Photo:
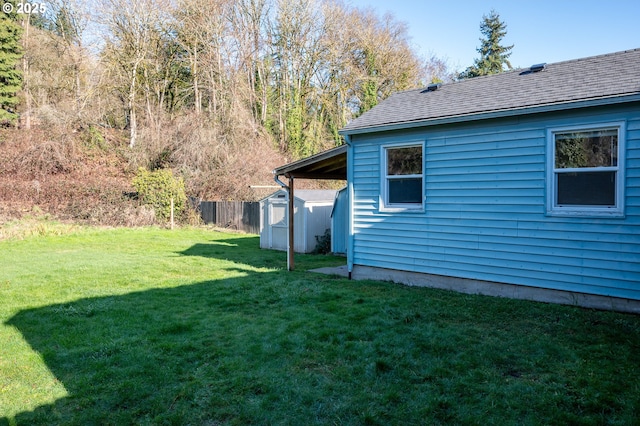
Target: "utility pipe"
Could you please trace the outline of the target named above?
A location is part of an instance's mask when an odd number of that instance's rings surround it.
[[[347,259],[348,278],[352,280],[352,273],[354,265],[354,198],[353,175],[353,147],[350,135],[344,135],[345,142],[347,146],[347,170],[348,204],[348,218]]]

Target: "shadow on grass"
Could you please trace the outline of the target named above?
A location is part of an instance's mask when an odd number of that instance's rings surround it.
[[[286,255],[281,252],[256,250],[256,238],[238,238],[195,245],[179,254],[230,261],[224,268],[224,278],[171,288],[156,289],[116,296],[82,299],[74,302],[21,311],[6,323],[17,328],[33,349],[41,355],[48,368],[64,386],[69,396],[30,412],[23,412],[14,419],[0,419],[0,424],[36,425],[139,424],[235,424],[283,422],[290,418],[305,419],[311,408],[318,420],[333,415],[320,405],[313,409],[322,399],[317,383],[325,380],[326,372],[307,370],[321,361],[309,334],[321,321],[321,317],[308,316],[308,305],[317,297],[326,298],[324,287],[332,278],[314,275],[314,280],[307,280],[303,272],[288,273],[274,268],[286,267]],[[300,256],[301,267],[313,267],[318,260],[310,256]],[[270,268],[259,272],[255,268]]]
[[[82,300],[77,302],[21,312],[10,320],[8,324],[17,327],[35,351],[41,354],[48,367],[64,385],[70,396],[51,406],[40,407],[34,412],[21,414],[16,419],[18,424],[93,424],[180,423],[203,424],[207,421],[219,422],[261,418],[249,408],[235,405],[254,404],[254,411],[262,405],[260,394],[279,395],[280,389],[266,389],[278,383],[261,383],[258,372],[266,367],[256,357],[263,345],[273,345],[273,359],[280,357],[274,347],[283,342],[262,342],[265,335],[273,337],[274,327],[286,328],[286,324],[266,314],[264,305],[279,303],[276,293],[269,297],[259,296],[252,287],[258,283],[248,276],[169,289],[153,290],[121,296]],[[284,377],[284,359],[280,359],[280,366],[272,375]],[[260,280],[274,279],[267,275]]]
[[[637,371],[640,322],[636,317],[604,313],[590,313],[567,308],[409,288],[370,282],[352,282],[301,271],[318,265],[317,256],[298,256],[299,273],[276,270],[286,260],[283,252],[257,251],[254,239],[240,238],[194,245],[180,255],[230,260],[223,278],[177,287],[150,290],[118,296],[91,298],[19,312],[6,323],[17,328],[68,392],[68,396],[10,420],[18,425],[225,424],[433,424],[451,423],[524,424],[600,423],[616,420],[620,423],[633,419],[640,406]],[[589,334],[580,334],[580,328],[589,327]]]
[[[198,243],[186,250],[179,252],[179,254],[189,256],[197,256],[207,258],[225,259],[236,263],[248,265],[257,268],[266,268],[287,270],[287,251],[256,249],[259,245],[259,237],[245,238],[214,240],[204,243]],[[304,271],[325,266],[335,266],[346,264],[346,258],[342,256],[326,255],[314,255],[295,253],[295,270]]]

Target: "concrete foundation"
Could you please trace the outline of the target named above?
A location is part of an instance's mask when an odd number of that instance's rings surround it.
[[[362,280],[367,279],[379,281],[389,281],[414,286],[428,287],[455,291],[468,294],[476,294],[510,298],[569,305],[602,310],[607,310],[640,314],[640,300],[636,300],[563,291],[533,287],[443,276],[355,265],[351,274],[352,279]]]

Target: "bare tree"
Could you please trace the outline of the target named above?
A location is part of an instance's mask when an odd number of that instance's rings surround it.
[[[421,59],[411,47],[406,26],[389,15],[379,16],[372,10],[354,8],[332,0],[94,0],[95,19],[102,25],[102,41],[95,76],[88,73],[90,59],[83,48],[82,32],[88,21],[85,14],[89,0],[51,0],[53,5],[49,40],[62,60],[58,65],[51,57],[38,64],[38,72],[64,82],[56,87],[27,85],[32,94],[53,99],[74,99],[77,116],[86,108],[98,115],[91,120],[127,130],[132,161],[142,164],[177,168],[189,178],[194,192],[201,188],[219,188],[235,184],[211,180],[237,180],[237,169],[243,169],[245,175],[262,168],[257,148],[299,158],[342,142],[338,131],[350,120],[372,107],[395,91],[416,87],[447,74],[447,65],[436,58]],[[99,77],[100,96],[91,97],[91,89]],[[44,51],[37,53],[30,44],[31,58],[44,58]]]
[[[137,141],[138,127],[139,92],[142,88],[149,89],[149,68],[145,67],[161,45],[161,34],[168,26],[170,0],[142,0],[138,1],[118,0],[100,0],[104,22],[109,30],[103,57],[106,66],[111,68],[114,76],[120,76],[121,80],[126,83],[126,113],[130,135],[129,147],[134,147]],[[150,100],[147,98],[147,108]]]
[[[337,132],[347,121],[371,108],[394,92],[420,86],[427,77],[427,68],[410,46],[406,25],[395,20],[392,15],[379,16],[371,9],[350,8],[339,3],[329,2],[323,4],[328,37],[324,38],[324,60],[321,74],[322,102],[325,124],[335,143],[340,143],[340,137]]]
[[[75,111],[78,115],[83,105],[82,79],[81,75],[83,64],[86,60],[83,48],[83,33],[88,23],[89,17],[87,11],[88,6],[84,0],[52,0],[50,3],[53,22],[53,32],[61,42],[58,49],[62,54],[70,57],[73,76],[75,97]]]
[[[313,140],[308,140],[309,130],[313,130],[311,114],[313,102],[312,98],[316,95],[313,84],[320,62],[322,45],[321,41],[324,36],[324,17],[318,3],[313,0],[280,0],[271,35],[274,63],[274,87],[277,98],[277,130],[281,148],[297,156],[311,155]]]
[[[31,129],[32,101],[32,97],[30,84],[31,80],[30,71],[31,50],[30,43],[31,15],[30,13],[23,15],[22,23],[23,31],[22,39],[24,52],[25,52],[22,59],[22,81],[25,98],[24,127],[26,129]]]
[[[264,124],[267,119],[269,84],[270,79],[269,54],[267,48],[267,33],[269,25],[268,17],[270,6],[266,0],[239,0],[235,2],[231,16],[232,42],[239,55],[240,61],[239,65],[246,78],[249,102],[257,120]]]
[[[178,43],[187,54],[190,79],[190,86],[187,94],[192,97],[193,106],[197,115],[201,114],[203,105],[207,104],[210,110],[214,112],[218,109],[219,93],[222,89],[222,78],[224,73],[222,69],[222,47],[226,33],[226,24],[229,4],[227,0],[181,0],[177,3],[174,13],[176,37]]]

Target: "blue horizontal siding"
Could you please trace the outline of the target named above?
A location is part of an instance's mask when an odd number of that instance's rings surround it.
[[[594,262],[588,259],[580,263],[571,257],[558,257],[561,262],[553,261],[557,256],[534,255],[530,254],[506,253],[502,256],[487,259],[476,251],[472,251],[465,248],[433,246],[428,256],[420,257],[415,257],[411,248],[399,243],[389,243],[394,250],[392,257],[396,258],[395,262],[414,267],[413,270],[435,273],[425,268],[439,266],[438,274],[445,275],[451,275],[453,271],[458,270],[468,272],[481,269],[489,277],[497,278],[504,273],[504,269],[513,269],[517,271],[526,271],[551,281],[557,280],[556,274],[563,277],[572,276],[578,277],[580,283],[589,282],[604,288],[623,288],[629,290],[637,289],[637,281],[632,279],[624,280],[625,274],[631,276],[633,271],[629,269],[630,265],[624,262],[606,262],[607,267],[621,269],[621,280],[615,283],[606,280],[609,276],[602,267],[592,267],[588,265]],[[378,257],[382,260],[385,256],[381,256],[374,251],[363,248],[362,253],[373,258]],[[493,279],[490,281],[505,281],[501,279]],[[548,287],[548,284],[542,283],[541,287]],[[604,278],[602,283],[596,281]],[[496,269],[501,269],[498,275]],[[448,273],[441,273],[446,269]]]
[[[412,241],[408,238],[395,244],[399,251],[406,250],[415,254],[420,253],[426,248],[431,249],[438,248],[449,254],[457,254],[482,259],[484,252],[489,251],[500,254],[489,260],[502,264],[506,260],[515,260],[519,262],[531,262],[543,265],[545,269],[561,266],[587,266],[593,261],[601,261],[600,266],[607,269],[616,268],[626,271],[633,271],[637,269],[635,263],[637,259],[636,255],[621,252],[617,249],[618,254],[614,260],[602,260],[603,250],[591,250],[573,245],[546,246],[544,240],[537,246],[536,241],[528,240],[524,245],[522,240],[511,237],[471,239],[458,236],[458,238],[451,238],[444,234],[439,235],[435,234],[428,239],[428,244],[423,241]],[[578,258],[571,256],[571,250],[582,249],[584,255]],[[555,258],[562,258],[561,265]]]
[[[626,111],[618,109],[577,114],[568,113],[463,125],[418,129],[402,132],[354,136],[354,201],[353,205],[354,237],[353,263],[362,265],[603,295],[640,299],[640,110]],[[546,140],[548,128],[625,120],[627,124],[626,145],[625,218],[556,217],[546,215]],[[425,190],[426,202],[424,212],[380,212],[380,146],[385,143],[425,141]]]
[[[463,263],[459,255],[451,254],[444,256],[439,260],[431,258],[422,262],[410,262],[411,257],[403,256],[383,255],[376,253],[369,256],[365,253],[356,257],[355,264],[371,264],[375,266],[379,264],[392,263],[395,269],[471,279],[480,279],[488,281],[523,285],[551,289],[618,297],[637,299],[637,281],[633,275],[626,281],[623,274],[620,280],[612,281],[608,275],[592,276],[586,270],[579,268],[572,269],[561,267],[558,272],[548,268],[535,269],[530,267],[536,265],[531,262],[504,262],[486,261],[484,257],[476,259],[472,258],[465,258]],[[534,276],[536,280],[529,282],[521,282],[523,273]]]
[[[640,217],[640,118],[628,121],[627,128],[627,149],[626,190],[626,211],[627,217]]]

